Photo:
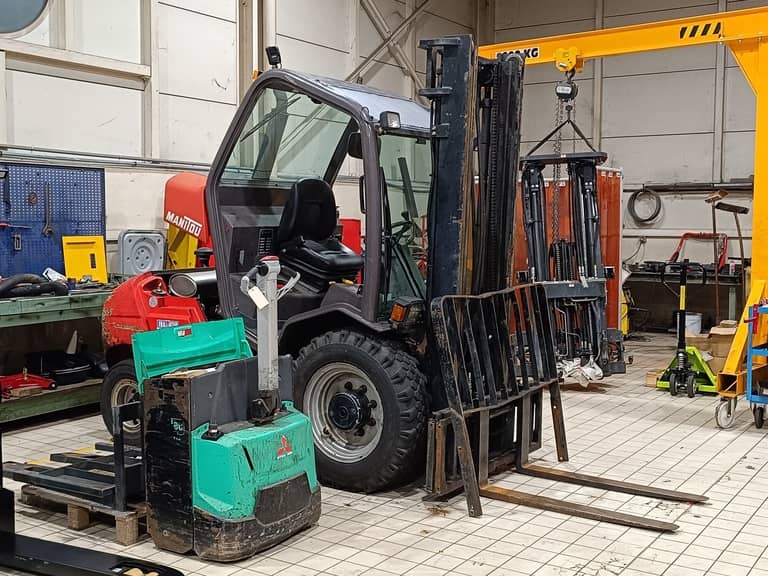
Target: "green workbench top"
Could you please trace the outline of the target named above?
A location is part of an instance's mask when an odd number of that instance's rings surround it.
[[[95,290],[74,293],[66,296],[49,296],[22,298],[0,299],[0,328],[30,325],[87,318],[101,318],[103,304],[110,294],[110,290]]]

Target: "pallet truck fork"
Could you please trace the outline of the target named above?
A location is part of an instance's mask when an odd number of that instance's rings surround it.
[[[0,567],[18,571],[46,576],[119,576],[124,575],[153,574],[157,576],[184,576],[178,570],[153,563],[122,556],[21,535],[15,533],[15,500],[13,491],[3,487],[2,442],[2,430],[0,427]]]

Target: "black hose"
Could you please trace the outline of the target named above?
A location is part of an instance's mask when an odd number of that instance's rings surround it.
[[[635,222],[639,224],[643,224],[650,223],[658,217],[661,211],[662,203],[660,196],[652,190],[644,188],[633,192],[629,199],[627,208],[630,215]],[[641,196],[648,196],[654,200],[654,209],[650,216],[644,218],[639,216],[636,210],[635,204]]]
[[[57,282],[51,282],[41,276],[33,274],[19,274],[0,280],[0,298],[5,298],[31,296],[49,293],[56,295],[68,295],[68,289],[65,283]]]

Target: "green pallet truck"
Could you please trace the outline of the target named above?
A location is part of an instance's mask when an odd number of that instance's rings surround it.
[[[292,364],[289,356],[277,356],[277,278],[281,268],[275,256],[262,259],[242,280],[241,289],[254,301],[257,311],[257,352],[254,358],[249,347],[242,318],[179,326],[136,334],[133,338],[136,370],[143,395],[144,453],[148,531],[157,547],[179,553],[193,552],[203,559],[224,562],[238,561],[276,544],[318,521],[321,504],[310,421],[287,401],[282,401],[280,391],[292,389]]]
[[[657,380],[657,388],[669,389],[671,395],[676,396],[680,390],[685,390],[688,397],[694,397],[697,391],[701,392],[716,393],[716,377],[703,357],[701,352],[697,347],[686,345],[686,294],[688,274],[692,269],[700,270],[703,284],[706,280],[706,273],[704,268],[701,264],[691,263],[686,259],[679,263],[675,262],[666,263],[662,275],[662,281],[668,288],[672,290],[664,281],[664,276],[668,268],[679,269],[679,307],[676,330],[677,341],[675,357],[666,369]]]

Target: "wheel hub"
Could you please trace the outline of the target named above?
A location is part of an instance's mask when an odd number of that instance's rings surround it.
[[[369,421],[371,408],[370,403],[366,395],[358,391],[351,391],[345,390],[334,395],[329,403],[328,414],[332,424],[341,430],[348,431],[359,428]]]

